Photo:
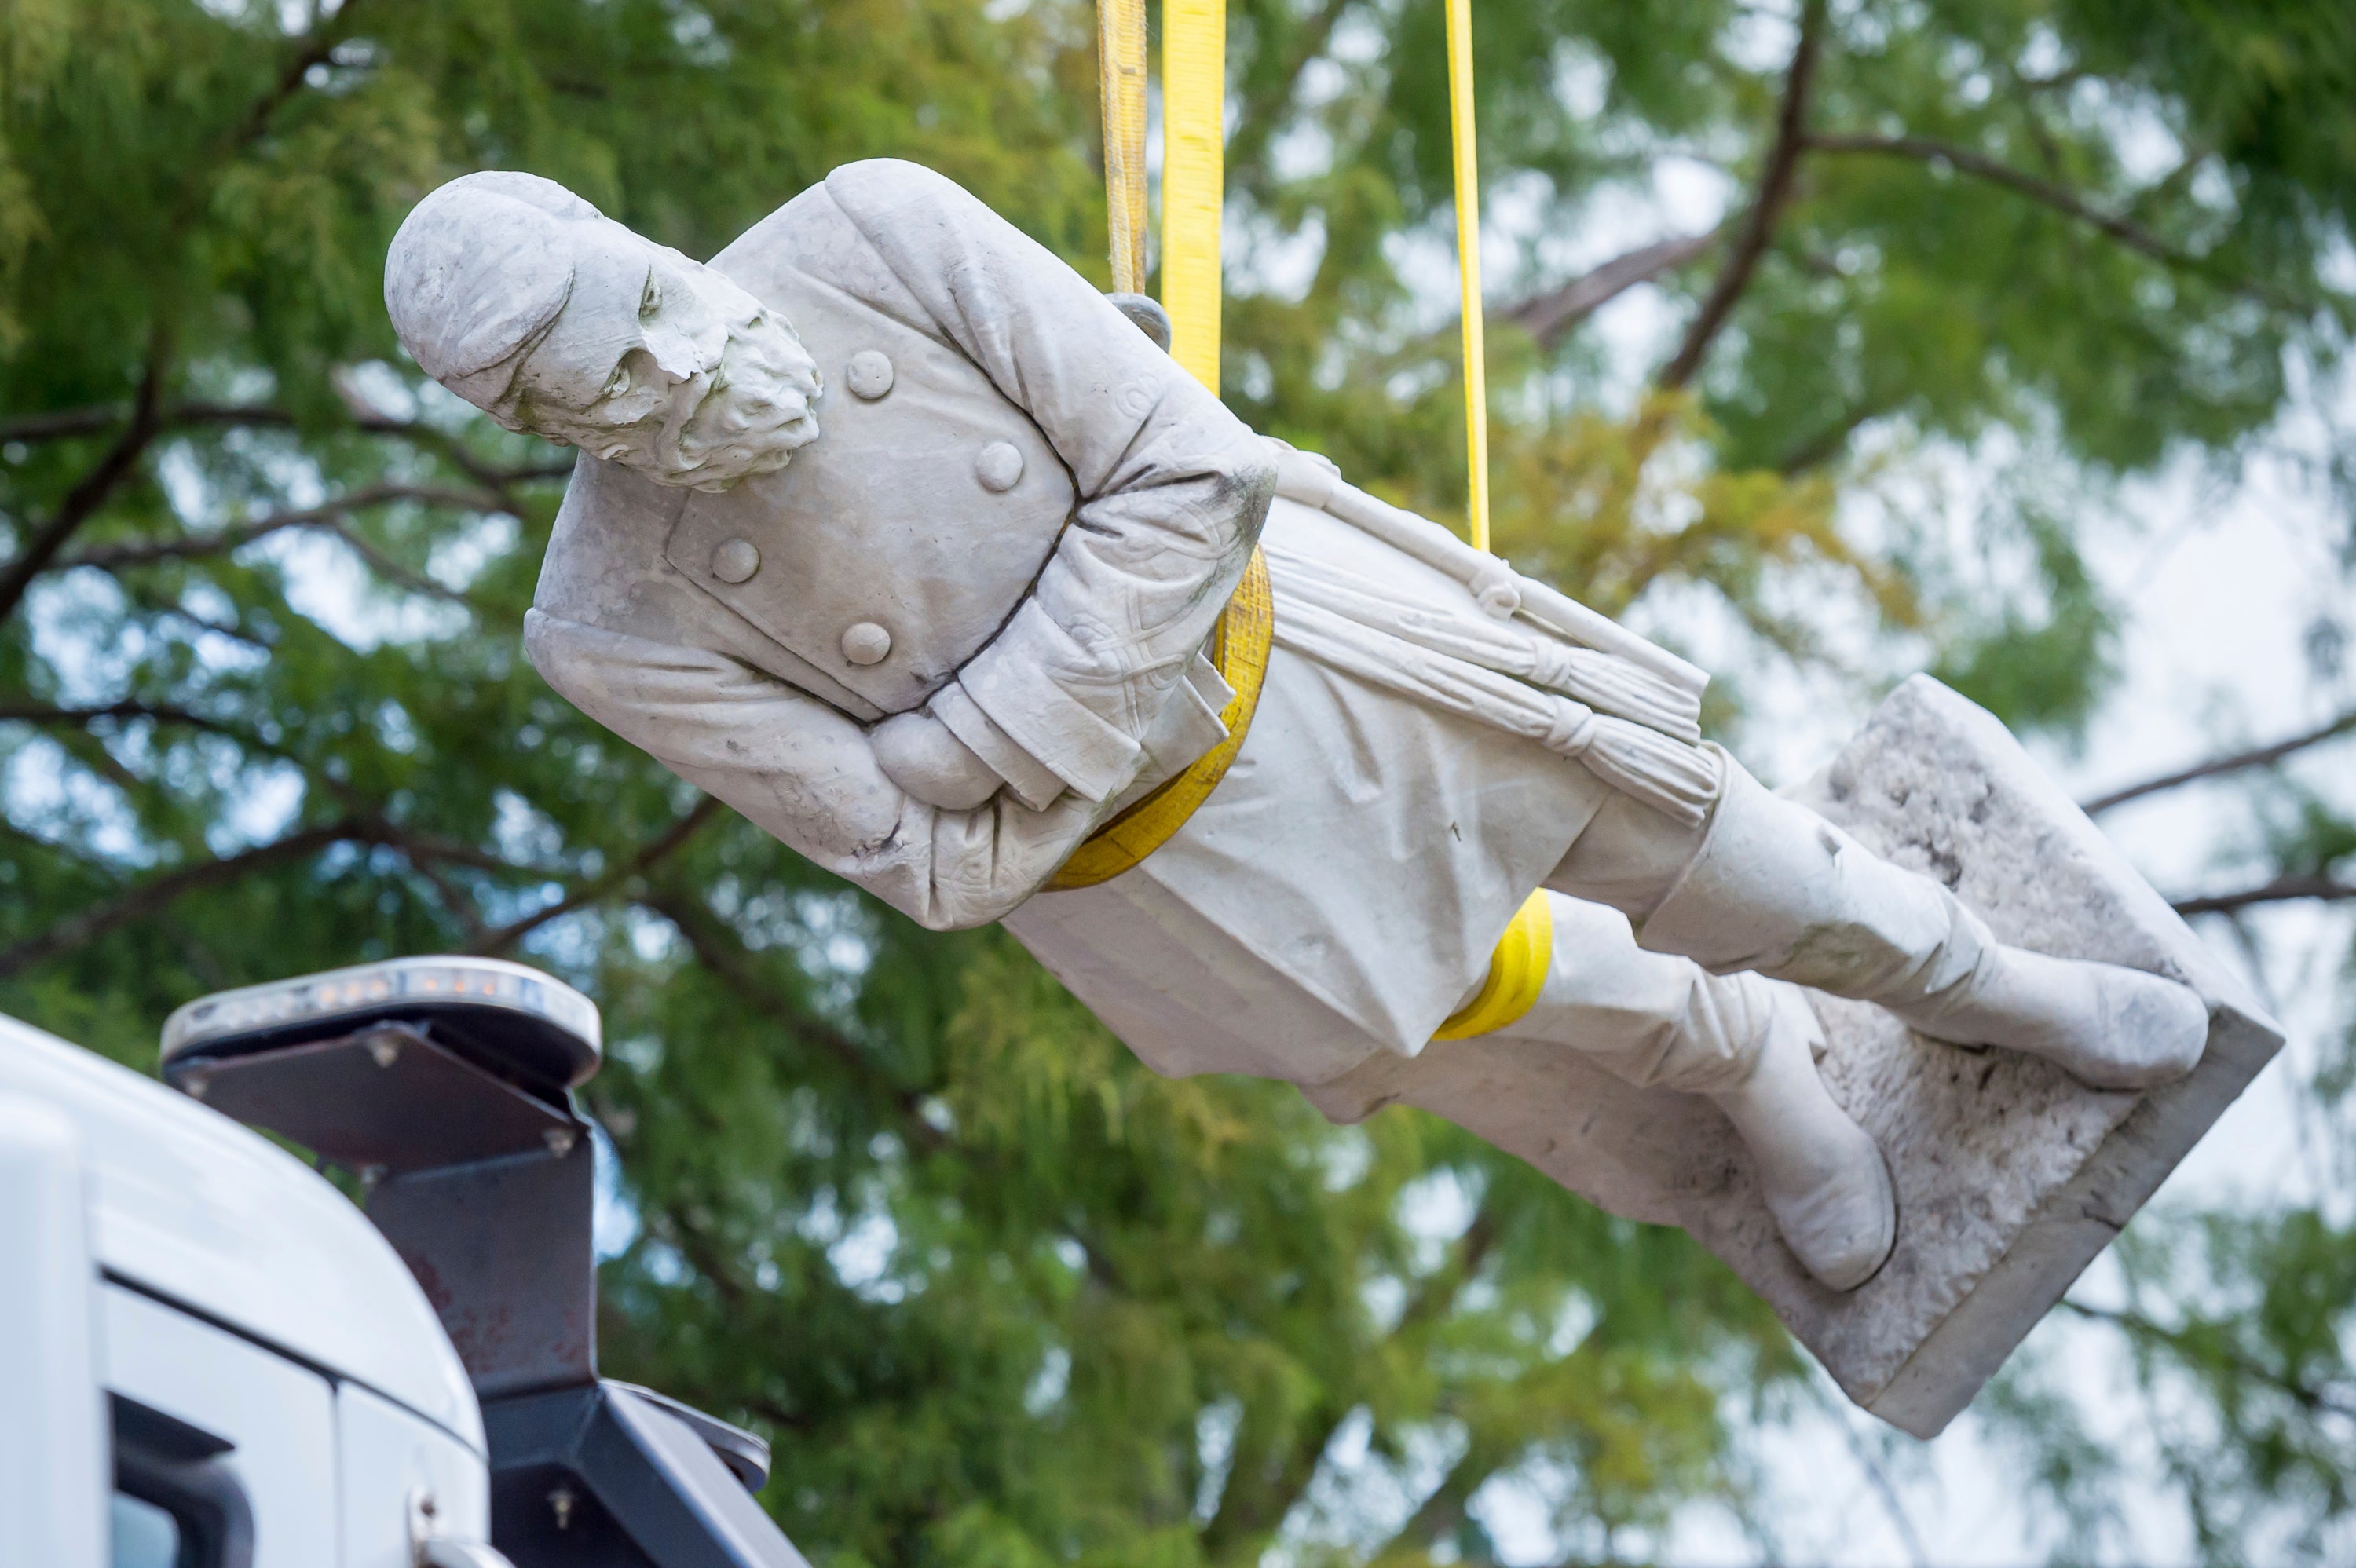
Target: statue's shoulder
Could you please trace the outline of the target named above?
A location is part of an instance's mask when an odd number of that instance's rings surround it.
[[[758,297],[775,304],[805,291],[808,280],[819,281],[859,300],[904,293],[886,261],[860,232],[823,182],[809,187],[753,226],[712,259],[709,265]]]
[[[915,304],[884,252],[905,238],[1004,221],[948,176],[903,159],[870,159],[841,165],[748,229],[712,260],[711,265],[761,298],[790,286],[790,272],[817,279],[895,315]]]
[[[875,158],[841,165],[827,176],[822,186],[839,202],[862,220],[898,210],[936,208],[950,211],[969,208],[990,210],[954,180],[919,164],[899,159]]]
[[[559,510],[560,527],[568,522],[583,527],[619,525],[650,518],[666,525],[675,517],[691,491],[660,484],[618,464],[602,461],[584,453],[576,456]]]

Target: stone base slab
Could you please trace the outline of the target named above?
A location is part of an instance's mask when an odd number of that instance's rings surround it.
[[[1895,1176],[1900,1216],[1896,1252],[1876,1278],[1846,1296],[1816,1285],[1784,1247],[1758,1194],[1745,1148],[1715,1107],[1697,1097],[1627,1086],[1557,1046],[1499,1039],[1440,1042],[1415,1060],[1387,1057],[1307,1093],[1335,1120],[1355,1120],[1395,1100],[1417,1104],[1454,1121],[1610,1211],[1636,1220],[1682,1224],[1758,1292],[1858,1404],[1915,1436],[1932,1437],[1950,1422],[2283,1044],[2279,1027],[1992,716],[1926,676],[1895,690],[1824,773],[1789,793],[1899,865],[1941,879],[2008,944],[2157,971],[2193,987],[2211,1009],[2207,1053],[2189,1078],[2142,1094],[2089,1089],[2037,1059],[1928,1041],[1872,1006],[1815,997],[1830,1041],[1821,1068],[1835,1097],[1882,1146]]]

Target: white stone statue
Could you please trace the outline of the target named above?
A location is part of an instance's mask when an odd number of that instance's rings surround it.
[[[1748,1145],[1768,1207],[1797,1261],[1834,1291],[1860,1285],[1890,1253],[1897,1217],[1883,1155],[1818,1080],[1819,1023],[1797,987],[1876,1003],[1933,1040],[2029,1052],[2097,1087],[2135,1090],[2187,1073],[2202,1053],[2209,1011],[2190,989],[2147,973],[2007,948],[1939,882],[1891,866],[1816,814],[1773,795],[1695,729],[1699,672],[1243,425],[1086,281],[946,178],[907,163],[847,165],[701,265],[637,236],[545,179],[501,172],[457,179],[419,204],[391,248],[386,300],[402,339],[424,370],[501,422],[582,448],[524,635],[535,666],[584,711],[811,859],[937,929],[1001,922],[1156,1072],[1254,1073],[1317,1088],[1377,1058],[1484,1032],[1580,1054],[1631,1083],[1708,1096]]]

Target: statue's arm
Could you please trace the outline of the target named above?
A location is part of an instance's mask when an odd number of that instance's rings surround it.
[[[1273,496],[1274,464],[1266,444],[1148,339],[1083,278],[949,180],[915,165],[880,159],[835,170],[825,188],[933,323],[1037,423],[1073,475],[1081,505],[1030,595],[999,635],[959,671],[956,691],[1072,791],[1093,802],[1111,797],[1138,774],[1147,737],[1241,576]]]
[[[534,665],[555,689],[593,719],[822,867],[858,883],[927,927],[953,930],[993,922],[1030,896],[1068,856],[1093,822],[1090,804],[1068,793],[1045,811],[1033,812],[1003,795],[971,810],[939,810],[904,793],[881,770],[866,730],[838,709],[750,667],[719,654],[587,625],[535,609],[526,617],[525,647]]]

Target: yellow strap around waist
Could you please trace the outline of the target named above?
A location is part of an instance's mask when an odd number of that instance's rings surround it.
[[[1487,976],[1477,995],[1443,1022],[1432,1038],[1436,1040],[1458,1040],[1494,1032],[1517,1021],[1529,1011],[1540,995],[1552,960],[1552,920],[1546,891],[1534,891],[1515,916],[1494,951]]]
[[[1135,867],[1175,834],[1218,784],[1242,745],[1256,709],[1266,672],[1272,638],[1272,598],[1265,559],[1256,547],[1243,579],[1218,619],[1207,656],[1236,695],[1220,715],[1228,736],[1184,770],[1116,816],[1084,841],[1046,885],[1046,891],[1070,891],[1097,885]]]

